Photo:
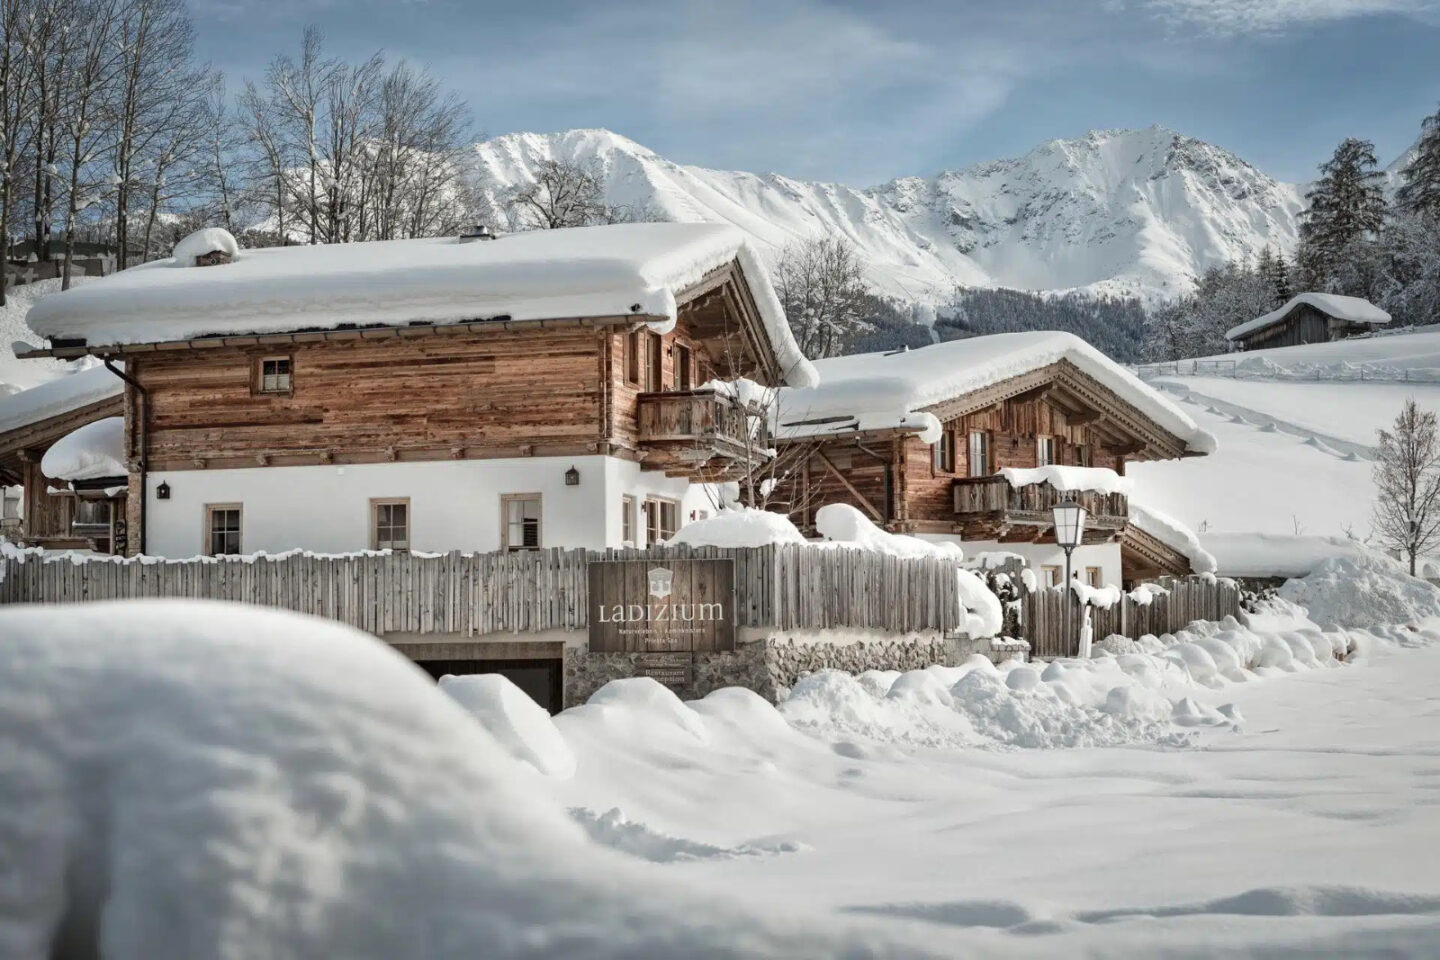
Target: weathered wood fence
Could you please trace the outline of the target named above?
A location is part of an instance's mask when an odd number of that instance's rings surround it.
[[[64,603],[140,597],[227,600],[273,606],[337,620],[378,635],[396,633],[476,635],[586,628],[588,617],[586,564],[589,559],[637,559],[732,558],[735,562],[737,623],[742,626],[800,629],[857,628],[895,632],[962,629],[965,620],[955,586],[955,562],[940,558],[898,558],[869,551],[804,545],[775,545],[741,549],[677,547],[596,551],[555,549],[477,554],[373,554],[330,556],[298,554],[236,558],[224,557],[181,560],[97,558],[83,559],[25,551],[0,558],[0,603]]]
[[[1126,593],[1111,607],[1089,607],[1094,641],[1117,634],[1133,639],[1149,634],[1156,635],[1176,632],[1195,620],[1219,620],[1239,612],[1239,587],[1231,580],[1194,576],[1183,578],[1161,578],[1157,583],[1168,592],[1153,594],[1148,604],[1141,604]],[[1084,609],[1073,590],[1051,589],[1024,593],[1022,600],[1022,620],[1033,657],[1044,658],[1076,656]],[[1068,603],[1070,611],[1069,632],[1065,627],[1065,610]]]

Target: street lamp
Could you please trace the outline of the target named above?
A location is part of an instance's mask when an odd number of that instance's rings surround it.
[[[1071,602],[1071,556],[1073,551],[1081,542],[1083,536],[1086,514],[1085,508],[1073,500],[1068,498],[1053,506],[1053,515],[1056,542],[1062,549],[1065,555],[1065,577],[1064,584],[1065,594],[1063,623],[1066,639],[1071,636],[1070,615]]]

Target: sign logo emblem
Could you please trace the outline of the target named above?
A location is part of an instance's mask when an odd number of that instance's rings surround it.
[[[673,583],[673,571],[666,568],[652,568],[648,573],[649,594],[653,597],[661,599],[671,596]]]

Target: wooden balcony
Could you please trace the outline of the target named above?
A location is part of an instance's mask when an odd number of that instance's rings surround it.
[[[771,441],[763,414],[759,410],[748,409],[733,397],[710,389],[639,394],[638,402],[639,441],[646,469],[660,469],[673,475],[682,475],[697,479],[716,479],[765,462],[770,458]]]
[[[1090,491],[1060,491],[1046,482],[1014,488],[1002,475],[957,479],[954,483],[954,503],[957,519],[967,539],[992,539],[1009,542],[1033,542],[1051,537],[1053,527],[1053,507],[1069,497],[1079,503],[1088,511],[1083,543],[1102,543],[1114,539],[1125,529],[1128,521],[1128,498],[1122,493],[1109,494]]]

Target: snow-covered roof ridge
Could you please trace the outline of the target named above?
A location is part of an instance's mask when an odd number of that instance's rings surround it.
[[[1331,317],[1357,323],[1388,324],[1392,318],[1389,313],[1362,298],[1342,295],[1316,292],[1303,292],[1294,296],[1282,306],[1268,313],[1238,325],[1227,331],[1225,337],[1231,341],[1279,322],[1298,305],[1306,304]]]
[[[1214,556],[1205,550],[1196,534],[1182,522],[1161,511],[1148,507],[1131,499],[1129,503],[1129,520],[1135,527],[1188,558],[1193,572],[1199,574],[1217,572],[1217,562]]]
[[[1059,331],[1035,331],[992,335],[932,344],[918,349],[854,355],[815,361],[822,381],[817,388],[782,390],[776,407],[780,436],[817,436],[851,430],[915,427],[923,440],[934,443],[939,437],[938,425],[925,422],[929,407],[1064,360],[1088,375],[1184,443],[1190,452],[1209,453],[1215,451],[1215,439],[1169,399],[1077,336]]]
[[[54,443],[45,453],[41,461],[41,471],[48,478],[76,482],[126,476],[128,472],[125,462],[124,437],[124,416],[115,416],[85,424]]]
[[[205,268],[173,269],[174,259],[154,261],[38,301],[26,321],[39,336],[86,339],[90,346],[174,341],[213,335],[252,335],[357,326],[460,322],[499,318],[531,320],[634,315],[650,320],[658,333],[672,330],[677,314],[676,296],[714,270],[738,259],[785,380],[794,387],[815,384],[815,370],[797,347],[766,271],[741,230],[728,224],[636,223],[527,232],[466,244],[453,237],[245,249],[230,262]]]
[[[124,382],[101,365],[96,365],[5,397],[0,397],[0,433],[23,427],[109,399],[123,395]]]

